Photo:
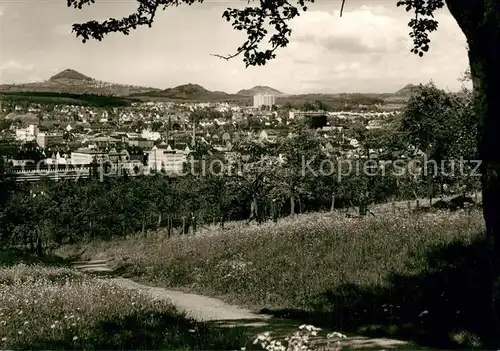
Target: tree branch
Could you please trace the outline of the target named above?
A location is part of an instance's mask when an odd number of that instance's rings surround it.
[[[232,54],[227,55],[213,54],[209,55],[225,60],[229,60],[241,55],[246,66],[260,66],[275,58],[277,49],[288,46],[292,30],[289,26],[289,22],[307,10],[306,3],[313,3],[315,0],[297,0],[295,5],[291,4],[292,0],[259,0],[261,6],[249,6],[254,0],[247,0],[248,6],[242,9],[227,8],[222,17],[232,24],[233,29],[246,32],[247,40]],[[414,41],[413,53],[423,56],[429,49],[430,40],[428,34],[437,29],[438,23],[433,18],[434,12],[444,7],[446,2],[451,12],[468,38],[471,31],[475,24],[482,22],[479,16],[483,11],[478,11],[484,2],[477,0],[398,0],[397,6],[404,6],[407,12],[411,11],[415,13],[415,17],[408,24],[412,29],[410,36]],[[126,35],[139,26],[152,26],[157,10],[161,6],[165,9],[170,6],[177,6],[183,3],[190,5],[196,2],[202,3],[204,0],[136,0],[139,4],[136,12],[118,20],[113,18],[100,22],[94,20],[79,24],[74,24],[72,28],[77,37],[81,37],[83,42],[91,39],[102,40],[104,35],[114,32],[120,32]],[[85,6],[93,4],[96,0],[67,0],[67,6],[81,9]],[[271,44],[271,49],[261,50],[259,46],[268,35],[270,30],[274,32],[267,42]],[[342,18],[346,0],[342,0],[340,12]]]
[[[161,6],[165,9],[170,6],[179,6],[182,2],[191,5],[196,2],[203,2],[203,0],[136,0],[139,4],[136,12],[120,19],[110,18],[102,22],[94,20],[78,24],[73,24],[72,28],[72,32],[76,33],[76,38],[81,37],[84,43],[90,39],[101,41],[105,35],[115,32],[119,32],[128,35],[130,31],[144,25],[151,27],[155,19],[158,8]],[[84,5],[92,5],[96,0],[67,0],[67,6],[79,9],[82,9]]]

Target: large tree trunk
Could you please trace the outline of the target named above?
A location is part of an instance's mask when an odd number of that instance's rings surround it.
[[[486,227],[486,237],[488,249],[489,266],[487,268],[487,285],[486,308],[491,313],[486,322],[492,326],[485,338],[485,347],[497,349],[500,345],[499,304],[496,300],[499,294],[496,282],[499,271],[498,263],[500,254],[500,122],[500,100],[498,96],[500,92],[500,20],[497,14],[485,14],[485,23],[484,28],[478,28],[474,34],[468,36],[469,48],[469,55],[475,98],[475,109],[479,122],[479,155],[481,160],[483,205],[483,211]],[[496,11],[500,10],[500,6],[496,4]]]
[[[500,2],[496,0],[469,1],[463,0],[446,0],[448,8],[467,38],[469,49],[469,60],[474,92],[476,114],[479,121],[479,155],[481,160],[483,207],[483,214],[485,219],[489,264],[484,273],[487,277],[487,292],[484,303],[488,313],[482,324],[489,324],[488,332],[483,336],[484,342],[483,348],[492,349],[500,349],[500,332],[499,315],[500,309],[496,300],[498,293],[498,288],[495,283],[499,271],[498,262],[500,254],[500,107],[500,100],[498,96],[500,89]],[[483,301],[476,301],[480,308]]]

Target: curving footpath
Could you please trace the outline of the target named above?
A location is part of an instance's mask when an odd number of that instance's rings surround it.
[[[243,308],[225,303],[221,300],[201,295],[182,292],[144,285],[122,277],[113,277],[114,273],[113,269],[109,267],[106,260],[74,262],[73,267],[80,271],[91,274],[108,276],[107,279],[124,288],[139,290],[150,294],[153,298],[169,300],[177,309],[185,312],[188,316],[199,321],[211,321],[222,327],[243,327],[248,328],[248,332],[254,335],[270,330],[276,336],[283,337],[295,332],[301,323],[297,321],[293,321],[286,319],[275,318],[269,315],[257,314]],[[362,349],[367,350],[394,350],[425,349],[403,341],[384,338],[372,338],[356,336],[348,336],[342,343],[342,350]]]

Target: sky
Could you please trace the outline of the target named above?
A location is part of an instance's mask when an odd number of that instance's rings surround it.
[[[66,0],[0,0],[0,84],[23,83],[45,80],[59,71],[69,68],[96,79],[109,82],[138,85],[163,89],[189,83],[199,84],[210,90],[217,90],[232,93],[258,85],[267,85],[288,94],[309,93],[381,93],[394,92],[408,84],[426,83],[432,80],[438,87],[453,91],[460,89],[461,84],[458,79],[468,66],[465,37],[446,8],[435,15],[439,23],[439,30],[431,34],[431,50],[422,58],[409,52],[412,45],[407,24],[412,15],[400,7],[396,7],[396,0],[347,0],[342,17],[339,16],[341,0],[317,0],[309,6],[309,10],[291,22],[292,34],[289,46],[278,51],[277,58],[265,66],[245,68],[242,56],[226,61],[209,54],[227,55],[234,52],[244,41],[244,34],[234,30],[221,16],[227,7],[240,8],[247,4],[244,0],[207,0],[202,4],[173,7],[159,13],[152,28],[140,28],[127,36],[115,33],[106,36],[102,42],[90,41],[84,44],[71,33],[71,24],[85,22],[93,19],[102,20],[111,17],[119,18],[132,12],[138,4],[133,0],[96,0],[95,4],[80,10],[67,7]]]

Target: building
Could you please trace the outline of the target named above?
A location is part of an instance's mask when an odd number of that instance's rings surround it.
[[[51,134],[43,133],[44,132],[40,133],[36,136],[36,141],[38,145],[42,148],[46,148],[64,143],[63,135],[61,134]]]
[[[16,131],[16,139],[23,142],[26,142],[35,140],[39,132],[39,130],[38,126],[31,124],[27,126],[29,127],[18,129]]]
[[[141,136],[143,138],[151,141],[155,141],[161,139],[161,135],[160,132],[154,132],[147,130],[143,130]]]
[[[127,142],[130,146],[134,146],[139,147],[143,149],[148,149],[153,147],[154,145],[154,141],[143,138],[135,138],[131,139],[128,139]]]
[[[273,95],[254,95],[253,102],[254,100],[254,108],[259,108],[262,106],[266,106],[273,107],[271,106],[275,105],[275,96]]]
[[[120,139],[114,138],[107,136],[99,136],[91,139],[90,141],[94,143],[99,147],[108,147],[120,143],[121,141]]]
[[[263,140],[271,142],[275,142],[278,138],[278,134],[275,131],[271,130],[262,130],[260,134],[259,133],[259,137],[262,141]]]
[[[148,159],[148,165],[151,170],[156,171],[160,171],[165,172],[171,174],[181,174],[184,169],[184,165],[187,161],[187,157],[191,151],[188,146],[183,150],[175,150],[169,145],[162,143],[161,145],[155,146],[149,151],[147,151]]]
[[[381,120],[371,120],[369,121],[368,122],[368,126],[367,124],[366,129],[381,129],[382,127],[383,121]]]
[[[330,115],[326,112],[322,111],[289,111],[289,119],[293,120],[294,119],[298,118],[313,117],[327,116]]]
[[[71,153],[71,163],[80,165],[85,164],[91,164],[94,159],[98,162],[106,162],[108,158],[108,153],[94,149],[83,148]]]

